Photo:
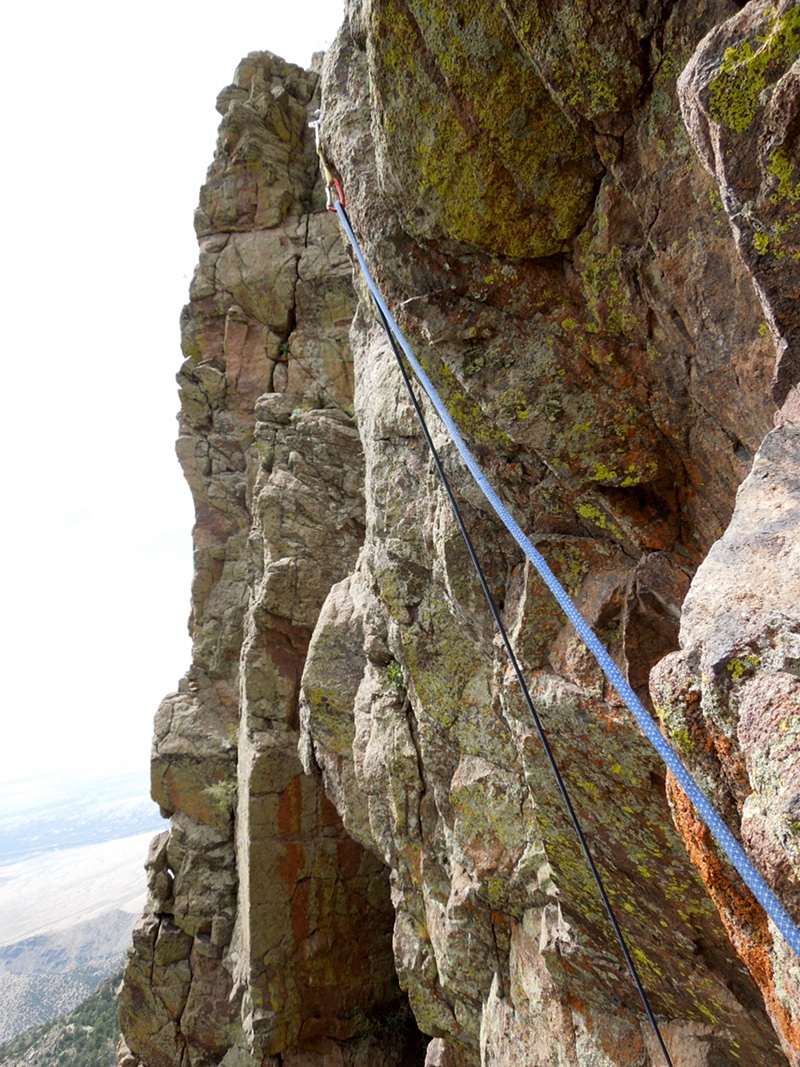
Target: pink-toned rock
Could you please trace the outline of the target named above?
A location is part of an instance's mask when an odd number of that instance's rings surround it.
[[[221,135],[197,216],[201,257],[184,314],[180,456],[196,501],[193,667],[157,714],[152,789],[173,824],[148,857],[150,904],[137,932],[121,1002],[127,1067],[299,1067],[436,1064],[440,1067],[637,1067],[661,1062],[483,600],[379,323],[324,204],[309,122],[319,79],[267,54],[254,53],[220,96]],[[553,0],[553,4],[354,0],[322,70],[322,150],[344,188],[355,230],[384,293],[491,479],[647,703],[653,695],[664,726],[788,907],[795,908],[797,865],[797,459],[795,187],[797,4]],[[482,561],[676,1065],[798,1063],[796,962],[716,854],[707,834],[508,535],[500,529],[434,420],[431,427]]]
[[[800,614],[798,604],[800,565],[800,432],[788,425],[775,430],[764,440],[751,472],[739,492],[732,522],[696,575],[684,606],[681,634],[682,651],[669,656],[653,671],[652,684],[664,725],[691,766],[697,769],[758,867],[793,915],[800,916],[800,853],[796,810],[800,787],[800,685],[795,674],[800,658]],[[776,1028],[792,1063],[800,1056],[800,1030],[796,1021],[800,1010],[793,955],[768,924],[765,915],[720,867],[709,839],[698,828],[684,802],[676,801],[677,820],[736,945],[761,988]]]
[[[366,1031],[370,1018],[395,1011],[399,997],[391,954],[391,907],[386,869],[349,836],[316,777],[304,776],[298,753],[298,691],[309,638],[328,590],[353,561],[363,533],[361,444],[352,419],[353,379],[347,331],[354,307],[350,270],[332,217],[320,209],[317,164],[309,122],[316,102],[317,77],[264,52],[247,57],[220,98],[221,134],[197,215],[201,259],[182,320],[181,432],[177,450],[196,501],[195,576],[192,592],[193,663],[177,692],[167,697],[156,715],[152,765],[152,794],[172,821],[171,831],[155,840],[148,861],[149,902],[135,939],[120,1000],[125,1062],[143,1067],[286,1064],[398,1065],[406,1037]]]

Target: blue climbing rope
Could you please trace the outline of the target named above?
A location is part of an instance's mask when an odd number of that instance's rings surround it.
[[[442,486],[446,494],[509,661],[516,678],[555,781],[620,948],[667,1067],[674,1067],[656,1016],[610,899],[601,873],[597,865],[546,733],[544,726],[532,697],[500,612],[490,588],[458,503],[431,435],[396,339],[382,311],[378,307],[378,312],[396,359],[397,365],[416,415]]]
[[[800,958],[800,931],[772,890],[755,867],[642,704],[621,672],[547,564],[500,499],[465,443],[448,411],[396,322],[372,276],[352,228],[341,200],[334,200],[334,206],[375,301],[434,408],[441,419],[470,473],[497,515],[539,574],[643,732],[687,796],[727,857],[796,955]]]

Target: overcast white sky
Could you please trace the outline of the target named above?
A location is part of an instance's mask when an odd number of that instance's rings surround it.
[[[0,46],[0,84],[3,100],[0,234],[5,251],[0,265],[2,498],[0,604],[0,780],[65,770],[84,774],[147,767],[152,717],[161,697],[174,687],[190,661],[186,627],[191,569],[191,502],[174,456],[177,402],[174,376],[180,364],[178,319],[197,254],[191,218],[216,139],[215,94],[230,82],[238,60],[250,51],[267,49],[302,65],[330,43],[342,19],[343,0],[142,0],[128,6],[90,0],[33,0],[7,9]]]

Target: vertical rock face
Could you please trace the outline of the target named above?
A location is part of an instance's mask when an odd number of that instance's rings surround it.
[[[800,81],[797,58],[800,47],[800,10],[790,2],[776,4],[753,2],[735,17],[720,25],[705,39],[680,78],[681,108],[697,155],[716,180],[739,252],[751,272],[777,352],[772,392],[780,405],[796,387],[800,371],[797,342],[799,322],[796,296],[800,285],[800,267],[797,262],[800,185],[796,171],[798,143],[798,88]]]
[[[798,518],[796,205],[798,5],[679,2],[354,0],[320,77],[263,53],[249,56],[219,100],[221,135],[197,216],[201,255],[184,321],[180,457],[196,500],[193,668],[156,716],[153,793],[173,821],[148,858],[150,902],[136,933],[120,1005],[126,1067],[425,1063],[442,1067],[630,1067],[662,1062],[552,779],[367,293],[353,278],[335,217],[324,211],[308,117],[322,101],[322,149],[346,190],[352,222],[384,293],[489,476],[790,911],[797,915]],[[675,1065],[800,1063],[798,963],[723,860],[596,666],[465,473],[434,419],[431,427]],[[408,1035],[417,1026],[428,1040],[426,1056]],[[398,982],[414,1015],[408,1026]]]
[[[798,58],[800,51],[800,9],[796,5],[752,3],[704,40],[680,79],[681,107],[697,153],[717,182],[739,254],[750,270],[776,350],[771,390],[780,407],[774,430],[764,439],[748,477],[739,490],[732,522],[699,569],[683,609],[680,637],[681,651],[667,657],[655,670],[651,683],[667,730],[717,802],[766,877],[796,916],[800,899],[797,808],[800,743],[797,738],[800,619],[798,615],[798,527],[800,500],[798,437],[798,250],[800,185],[795,174],[800,113]],[[690,809],[679,795],[674,798],[678,824],[733,942],[762,990],[771,1018],[793,1062],[798,1061],[800,996],[796,960],[745,891],[732,884]]]
[[[330,1062],[324,1058],[363,1030],[362,1020],[398,1000],[391,949],[391,907],[386,869],[347,834],[317,779],[304,776],[298,754],[298,702],[300,677],[313,627],[330,586],[348,573],[363,536],[362,456],[352,411],[352,362],[346,333],[355,307],[350,274],[333,217],[320,210],[316,156],[307,123],[317,103],[317,78],[266,53],[248,56],[217,103],[223,115],[217,152],[202,193],[196,223],[202,252],[183,319],[179,455],[196,503],[195,576],[192,597],[193,664],[178,692],[167,698],[156,716],[152,771],[154,797],[172,820],[172,829],[155,840],[148,862],[150,902],[137,931],[120,1002],[120,1017],[128,1049],[122,1061],[149,1065],[274,1063]],[[367,1032],[349,1045],[378,1063],[398,1061]]]

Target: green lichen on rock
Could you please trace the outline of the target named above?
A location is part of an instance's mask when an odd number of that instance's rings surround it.
[[[690,718],[690,709],[694,705],[687,701],[662,699],[653,703],[662,729],[679,753],[685,757],[689,757],[694,753],[696,746],[693,736],[697,731]]]
[[[747,675],[749,675],[760,666],[761,660],[759,656],[754,654],[749,654],[739,658],[732,658],[727,665],[727,669],[734,683],[739,683]]]
[[[502,407],[500,398],[496,398],[492,411],[486,410],[469,394],[451,369],[429,349],[427,356],[422,358],[421,363],[426,372],[430,374],[447,408],[459,429],[470,441],[484,445],[509,446],[510,440],[507,434],[496,425],[497,408]],[[516,397],[518,410],[524,408],[524,398]]]
[[[395,182],[408,191],[401,201],[418,207],[405,223],[422,237],[448,237],[506,256],[544,257],[562,251],[590,213],[599,166],[594,154],[550,97],[530,61],[521,53],[501,10],[487,7],[477,13],[466,3],[387,1],[375,13],[380,62],[376,72],[383,109],[382,131]]]
[[[765,85],[766,58],[762,51],[754,53],[750,43],[744,41],[741,45],[727,49],[719,74],[711,84],[711,111],[713,116],[728,125],[731,129],[741,132],[749,128],[759,107],[759,95]]]
[[[582,275],[588,308],[597,325],[602,327],[612,335],[622,337],[628,336],[637,328],[638,320],[634,313],[634,302],[624,274],[622,250],[615,245],[606,253],[600,252],[584,240],[583,245],[583,264]]]
[[[718,73],[710,83],[710,110],[713,117],[738,133],[749,129],[762,105],[761,94],[773,78],[800,54],[800,8],[794,7],[778,17],[769,17],[763,31],[752,41],[746,40],[726,50]]]
[[[638,42],[647,36],[647,27],[641,16],[623,1],[594,6],[572,0],[563,0],[551,5],[529,4],[516,0],[505,0],[504,4],[517,36],[540,70],[545,72],[550,87],[564,105],[590,121],[620,111],[633,99],[642,82],[641,70],[635,59]]]
[[[800,182],[794,182],[795,162],[789,158],[784,146],[779,146],[770,154],[768,164],[768,172],[778,180],[777,190],[773,193],[771,200],[775,203],[786,200],[792,203],[800,203]]]
[[[623,539],[623,531],[607,517],[595,504],[588,502],[583,502],[576,505],[576,511],[581,517],[586,519],[599,529],[609,532],[617,539]]]

